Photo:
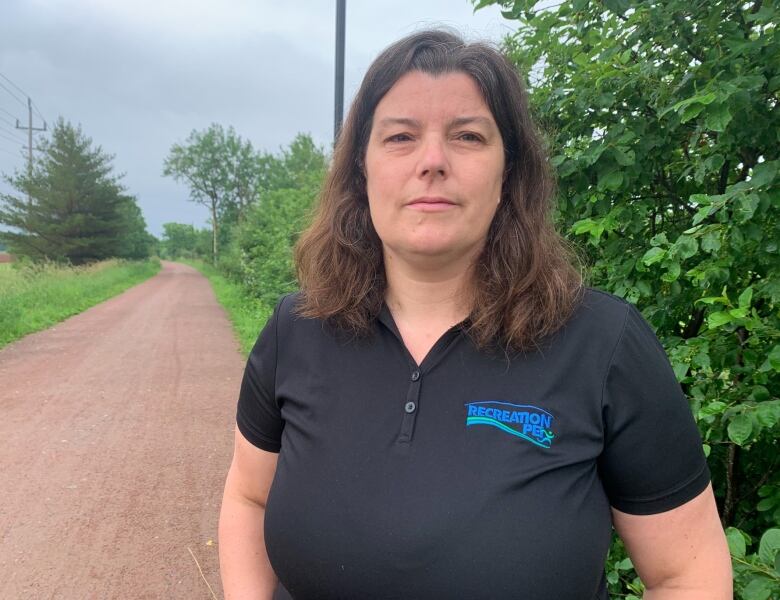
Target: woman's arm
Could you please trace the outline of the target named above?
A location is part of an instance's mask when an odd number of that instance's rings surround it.
[[[729,600],[733,599],[731,561],[726,540],[719,518],[712,489],[709,485],[701,494],[677,508],[661,513],[649,515],[632,515],[612,509],[614,527],[624,542],[637,572],[646,587],[645,600]]]
[[[221,577],[226,600],[270,600],[273,596],[277,581],[266,552],[263,530],[266,500],[275,472],[278,454],[262,450],[249,443],[236,427],[234,455],[226,480],[219,522],[219,552]]]

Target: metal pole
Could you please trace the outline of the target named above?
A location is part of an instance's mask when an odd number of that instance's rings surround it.
[[[32,185],[33,145],[32,103],[30,97],[28,97],[28,115],[29,119],[28,132],[28,185]],[[31,195],[28,190],[28,204],[32,206],[32,200]]]
[[[345,23],[346,0],[337,0],[336,23],[336,47],[335,70],[335,93],[334,146],[338,139],[341,129],[343,118],[344,76]]]

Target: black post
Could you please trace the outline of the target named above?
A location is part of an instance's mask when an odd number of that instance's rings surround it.
[[[343,117],[344,77],[345,24],[345,8],[346,0],[337,0],[336,23],[336,47],[335,70],[335,95],[334,146],[340,133]]]

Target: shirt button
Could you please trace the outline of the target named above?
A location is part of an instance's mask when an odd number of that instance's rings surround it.
[[[420,376],[420,374],[419,370],[414,370],[411,375],[411,379],[412,381],[416,381],[419,380]]]
[[[406,403],[404,408],[406,413],[411,413],[415,411],[416,407],[415,403],[410,401]]]

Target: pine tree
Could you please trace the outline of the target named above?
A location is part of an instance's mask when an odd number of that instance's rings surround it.
[[[123,240],[129,229],[127,202],[132,199],[125,195],[111,164],[113,157],[105,153],[77,128],[60,118],[52,130],[51,140],[42,142],[42,151],[36,160],[31,174],[19,172],[4,178],[21,195],[0,194],[0,223],[12,227],[11,231],[0,232],[0,239],[8,244],[11,253],[35,259],[48,259],[81,264],[122,254]]]

